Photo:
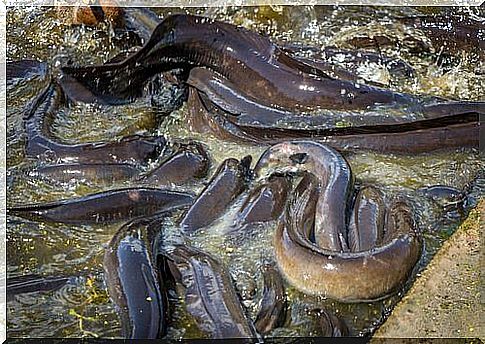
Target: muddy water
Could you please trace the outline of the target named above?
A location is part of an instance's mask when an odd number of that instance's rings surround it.
[[[9,216],[7,226],[7,272],[9,277],[30,273],[72,277],[69,283],[58,291],[15,296],[7,305],[8,335],[12,337],[120,337],[120,325],[116,312],[107,294],[102,271],[103,250],[120,225],[73,226],[38,223]],[[364,34],[381,34],[418,40],[429,46],[430,42],[422,33],[393,23],[392,16],[420,13],[417,9],[407,8],[315,7],[293,7],[270,6],[256,8],[156,9],[161,16],[176,12],[197,13],[238,24],[268,34],[279,43],[318,46],[333,45],[348,49],[348,38]],[[387,194],[404,193],[414,200],[416,216],[425,238],[425,253],[419,267],[423,267],[460,222],[456,216],[444,215],[415,190],[423,186],[441,184],[464,188],[484,167],[477,150],[461,150],[408,156],[359,153],[346,155],[358,182],[378,184],[384,188]],[[144,98],[126,106],[110,107],[81,105],[62,110],[51,124],[51,134],[66,142],[83,142],[115,138],[134,133],[164,134],[170,139],[197,139],[207,146],[212,159],[211,174],[225,157],[241,158],[249,153],[256,160],[265,148],[224,142],[212,137],[191,132],[184,125],[187,110],[185,106],[164,118]],[[31,58],[48,62],[54,76],[58,67],[70,63],[83,64],[104,62],[130,46],[129,42],[117,39],[108,24],[96,28],[72,27],[64,20],[69,15],[50,8],[10,8],[7,13],[7,55],[9,60]],[[167,247],[178,242],[190,243],[219,257],[229,269],[241,294],[247,296],[245,302],[249,315],[254,319],[261,291],[262,278],[259,270],[262,260],[273,257],[272,240],[275,224],[251,228],[228,235],[222,235],[233,223],[233,216],[241,197],[224,217],[190,237],[183,237],[173,224],[177,216],[166,219],[163,236]],[[465,53],[459,56],[437,59],[439,52],[416,55],[404,44],[400,49],[381,48],[386,55],[402,58],[414,67],[417,73],[411,77],[395,76],[381,65],[371,64],[359,66],[358,73],[364,79],[384,84],[396,90],[472,100],[484,100],[483,87],[485,80],[483,62]],[[102,185],[81,181],[63,183],[38,178],[31,171],[42,162],[24,157],[23,148],[25,142],[22,123],[22,106],[42,87],[42,80],[29,80],[12,86],[7,91],[7,163],[7,205],[71,198],[131,184]],[[305,336],[318,335],[314,322],[306,313],[313,308],[324,308],[340,316],[350,328],[352,335],[366,335],[381,323],[402,293],[383,301],[366,304],[342,304],[329,299],[305,295],[288,286],[291,318],[284,327],[273,331],[269,336]],[[183,304],[178,303],[173,314],[174,323],[168,334],[174,338],[203,337],[184,310]],[[470,206],[485,192],[483,180],[475,184]],[[204,185],[196,183],[180,188],[199,192]],[[139,168],[148,169],[157,162],[153,161]],[[468,15],[481,16],[475,9]],[[334,61],[344,66],[346,62]]]

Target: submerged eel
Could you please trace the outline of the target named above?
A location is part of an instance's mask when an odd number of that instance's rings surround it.
[[[294,193],[287,206],[285,216],[278,226],[274,239],[275,253],[279,267],[289,281],[300,290],[313,294],[322,294],[339,301],[350,302],[371,301],[387,296],[403,285],[421,256],[422,240],[414,221],[412,212],[406,201],[399,199],[394,200],[388,211],[383,243],[372,249],[359,252],[350,252],[346,246],[346,208],[351,182],[351,172],[343,157],[328,147],[318,143],[309,141],[296,141],[277,144],[264,153],[255,168],[255,173],[260,177],[276,172],[296,172],[313,174],[314,181],[310,183],[304,179]],[[315,243],[311,240],[314,231]]]
[[[24,108],[24,121],[27,141],[25,151],[27,156],[38,157],[47,157],[55,161],[86,163],[119,163],[134,162],[139,163],[158,156],[165,145],[165,139],[161,136],[146,136],[136,135],[128,136],[112,142],[96,142],[71,145],[59,142],[51,133],[49,126],[65,102],[64,94],[58,84],[50,79],[46,63],[30,60],[7,62],[7,83],[10,84],[32,78],[43,80],[46,85]]]
[[[263,280],[264,284],[260,306],[254,325],[260,334],[266,334],[274,329],[283,325],[286,319],[287,310],[288,304],[283,280],[274,263],[266,263],[262,266]]]

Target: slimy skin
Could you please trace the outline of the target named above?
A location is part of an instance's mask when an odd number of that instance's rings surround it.
[[[272,146],[262,154],[254,169],[255,175],[261,178],[275,172],[283,173],[287,172],[300,173],[307,172],[316,176],[319,182],[320,194],[317,202],[315,216],[315,239],[318,246],[333,251],[342,251],[342,239],[346,237],[346,223],[347,201],[353,186],[353,177],[349,166],[345,159],[337,152],[331,148],[322,144],[311,141],[289,141]]]
[[[177,151],[147,173],[143,174],[140,170],[131,164],[125,163],[80,163],[47,165],[39,167],[30,173],[32,175],[63,183],[67,183],[73,181],[86,181],[111,185],[113,182],[130,181],[139,182],[145,184],[154,184],[158,186],[162,186],[180,185],[206,176],[209,166],[210,161],[206,151],[201,144],[194,142],[190,142],[186,144],[179,144]]]
[[[263,153],[255,168],[256,176],[262,177],[271,173],[284,171],[303,174],[303,179],[292,194],[293,196],[287,204],[285,215],[277,228],[274,239],[275,254],[279,268],[290,283],[303,292],[322,295],[344,302],[356,302],[377,300],[387,296],[399,288],[403,286],[420,257],[422,248],[422,239],[414,221],[411,209],[405,200],[399,198],[394,200],[388,210],[384,237],[381,244],[368,250],[359,252],[350,252],[347,245],[346,207],[348,203],[352,177],[350,169],[341,155],[321,144],[309,141],[294,141],[275,145]],[[369,229],[364,229],[372,232],[378,221],[371,221]]]
[[[48,222],[55,222],[73,224],[106,224],[119,222],[129,220],[139,216],[149,216],[162,211],[168,211],[183,206],[187,206],[193,202],[193,196],[189,194],[180,192],[160,189],[148,188],[128,188],[124,189],[113,190],[97,193],[74,199],[62,200],[48,203],[40,204],[21,205],[8,208],[8,212],[23,217],[36,219]]]
[[[254,324],[259,334],[265,334],[278,327],[282,326],[285,322],[287,307],[287,299],[283,280],[275,265],[271,263],[267,263],[262,266],[264,284],[261,305]]]
[[[156,218],[138,218],[122,226],[114,236],[105,252],[104,261],[105,278],[110,297],[116,306],[121,319],[123,337],[133,339],[152,339],[162,337],[166,332],[168,320],[166,316],[168,305],[167,290],[161,288],[159,283],[156,263],[154,259],[151,245],[155,234],[160,230],[161,221]]]
[[[7,278],[6,283],[6,292],[9,299],[15,295],[27,293],[38,292],[43,292],[55,290],[59,289],[70,282],[74,278],[62,276],[45,276],[34,274],[30,274]]]
[[[201,193],[197,199],[181,220],[180,225],[183,231],[187,233],[191,233],[201,228],[209,225],[222,215],[227,208],[235,199],[239,195],[243,192],[247,185],[249,174],[249,165],[251,161],[250,155],[240,161],[231,158],[227,159],[221,164],[211,180]]]
[[[103,164],[78,164],[59,164],[42,166],[34,170],[31,174],[59,182],[64,183],[68,183],[74,180],[82,181],[83,180],[87,180],[93,182],[110,184],[114,182],[132,180],[138,176],[139,170],[132,165],[124,163],[116,164],[109,163]]]
[[[370,250],[381,244],[384,235],[385,217],[385,206],[383,197],[379,190],[371,186],[367,186],[359,190],[354,206],[354,210],[350,220],[348,231],[348,242],[350,251],[357,252]]]
[[[243,227],[249,224],[259,222],[265,222],[275,220],[281,216],[290,190],[290,182],[288,178],[284,176],[272,175],[269,179],[262,184],[256,187],[251,191],[239,210],[236,216],[237,227]]]
[[[179,148],[174,154],[163,161],[162,163],[147,174],[138,179],[143,182],[154,183],[158,185],[180,185],[192,180],[202,178],[206,176],[210,165],[210,160],[206,151],[200,143],[194,141],[186,144],[180,144]]]
[[[209,335],[211,339],[246,338],[256,338],[257,334],[253,325],[246,316],[235,290],[230,276],[221,263],[211,256],[193,247],[179,245],[171,252],[164,254],[172,275],[183,288],[183,296],[187,310],[196,320],[198,327]]]
[[[437,105],[428,107],[430,113],[434,112],[438,119],[416,123],[406,123],[379,127],[375,126],[368,126],[364,130],[352,127],[320,130],[291,128],[282,128],[267,126],[262,126],[260,121],[251,125],[241,123],[243,117],[237,118],[211,102],[206,95],[191,87],[189,91],[189,115],[187,119],[190,129],[225,140],[254,144],[274,144],[293,139],[299,139],[308,138],[325,144],[340,151],[373,151],[381,153],[393,153],[402,154],[419,153],[466,147],[479,148],[479,127],[478,114],[469,112],[459,116],[459,104],[444,106]],[[448,115],[440,119],[439,112],[443,113],[446,108],[451,111]],[[471,111],[473,106],[469,104],[463,110]],[[422,129],[418,127],[426,123]],[[266,122],[272,116],[265,118]],[[450,123],[445,122],[446,117]],[[456,121],[461,122],[452,124]]]
[[[277,99],[277,107],[298,111],[304,111],[321,108],[361,109],[378,104],[408,104],[414,101],[412,97],[387,90],[363,85],[356,85],[352,82],[330,78],[319,70],[292,58],[265,37],[240,27],[202,17],[187,15],[171,15],[164,19],[155,29],[150,39],[141,50],[123,62],[104,66],[76,67],[63,67],[64,73],[82,81],[92,91],[101,95],[129,98],[133,88],[140,86],[152,75],[178,67],[189,68],[196,66],[208,67],[237,85],[238,89],[249,96],[261,100]]]
[[[59,87],[55,84],[51,84],[44,90],[34,102],[32,107],[25,117],[25,127],[27,136],[26,155],[36,157],[47,157],[53,160],[65,162],[90,163],[110,163],[143,162],[150,158],[154,158],[158,156],[165,145],[165,139],[161,136],[147,136],[135,135],[124,137],[116,141],[108,142],[96,142],[70,145],[58,142],[56,139],[51,137],[49,126],[63,102],[63,94]]]
[[[226,113],[227,117],[237,126],[246,127],[298,130],[308,136],[335,136],[355,134],[365,134],[391,132],[400,132],[437,127],[448,125],[473,121],[480,113],[485,114],[485,103],[479,102],[462,102],[430,103],[422,106],[419,111],[415,109],[397,114],[390,114],[388,109],[383,109],[379,111],[360,113],[345,111],[320,112],[309,114],[302,114],[262,104],[257,99],[247,96],[239,90],[237,86],[217,73],[207,68],[192,68],[187,83],[206,95],[210,101]],[[344,126],[336,124],[346,122],[351,123]]]

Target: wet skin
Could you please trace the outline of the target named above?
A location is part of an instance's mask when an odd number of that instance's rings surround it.
[[[117,164],[87,164],[61,164],[41,166],[33,171],[31,175],[37,176],[58,182],[64,183],[68,183],[74,180],[76,181],[89,180],[90,182],[105,183],[109,184],[120,181],[134,180],[140,172],[137,168],[130,164],[123,163]]]
[[[105,252],[104,261],[105,280],[108,287],[109,294],[116,306],[121,319],[123,337],[133,339],[150,339],[163,337],[167,329],[167,312],[168,304],[167,290],[159,283],[157,265],[152,251],[155,234],[160,231],[163,220],[163,213],[157,216],[149,218],[138,218],[122,226],[114,236]]]
[[[60,108],[65,105],[64,95],[57,83],[50,80],[46,63],[30,60],[21,60],[7,63],[7,83],[35,78],[46,80],[46,86],[24,107],[24,117],[27,142],[25,150],[27,156],[46,158],[53,160],[65,162],[94,163],[141,163],[148,159],[157,157],[165,144],[164,137],[134,135],[125,137],[119,140],[111,142],[97,142],[71,145],[62,143],[52,136],[49,128]]]
[[[276,172],[282,173],[289,172],[298,173],[309,172],[319,179],[319,187],[321,191],[317,201],[315,217],[315,240],[320,247],[335,251],[342,250],[341,236],[346,236],[346,226],[347,200],[353,188],[353,177],[349,166],[345,159],[337,152],[328,146],[310,141],[291,141],[275,145],[266,150],[261,156],[254,169],[255,175],[262,178]]]
[[[384,236],[385,212],[385,206],[383,197],[379,190],[371,186],[368,186],[361,189],[357,194],[352,216],[351,215],[348,231],[348,238],[349,250],[353,252],[358,252],[370,250],[375,247],[380,245]]]
[[[129,220],[139,216],[149,216],[162,211],[167,211],[193,203],[193,196],[189,194],[185,193],[167,190],[150,188],[127,188],[125,189],[111,190],[73,199],[64,200],[41,204],[35,204],[16,206],[7,209],[9,213],[19,216],[49,222],[56,222],[72,224],[106,224],[119,222]]]
[[[97,142],[71,145],[58,142],[50,133],[49,127],[58,110],[63,104],[63,95],[59,87],[54,84],[50,84],[34,101],[30,112],[25,115],[25,127],[27,136],[26,155],[36,157],[46,157],[57,161],[87,163],[122,163],[126,162],[135,163],[142,163],[148,159],[157,157],[165,144],[165,139],[161,136],[148,136],[136,135],[124,137],[116,141],[108,142]]]
[[[292,58],[266,38],[248,30],[229,24],[201,17],[186,15],[173,15],[168,17],[156,28],[147,44],[138,52],[123,62],[110,65],[85,67],[63,67],[64,74],[82,81],[92,91],[109,99],[111,97],[128,98],[132,96],[132,89],[142,85],[151,75],[177,67],[190,68],[196,66],[205,66],[218,73],[236,86],[242,93],[259,100],[260,103],[268,105],[277,99],[276,107],[294,111],[307,111],[320,108],[361,109],[378,104],[409,104],[415,102],[413,97],[392,92],[387,90],[330,78],[319,70]],[[130,87],[125,83],[130,79]]]
[[[201,144],[194,142],[190,142],[186,144],[178,144],[178,149],[171,155],[147,173],[143,173],[133,165],[125,163],[116,163],[94,164],[85,163],[81,164],[61,164],[41,166],[30,173],[32,175],[63,183],[67,183],[74,180],[81,181],[85,180],[98,183],[110,184],[114,182],[127,181],[133,181],[142,183],[155,184],[158,186],[180,185],[196,179],[202,178],[206,176],[209,166],[210,161],[206,151]]]
[[[29,274],[15,277],[7,278],[6,285],[7,296],[10,300],[15,295],[20,294],[36,292],[44,292],[49,291],[56,290],[61,288],[68,283],[72,279],[69,277],[65,277],[61,276],[57,277],[49,276],[44,276],[33,274]]]
[[[24,80],[28,79],[33,78],[49,79],[48,73],[49,71],[48,67],[46,63],[33,60],[18,60],[20,61],[6,62],[6,79],[7,85],[14,83],[18,80]]]
[[[274,263],[267,263],[262,266],[264,284],[261,305],[254,324],[259,334],[265,334],[278,327],[282,326],[286,320],[287,300],[284,286],[284,282]]]
[[[316,335],[320,337],[345,337],[349,336],[349,331],[347,325],[343,321],[333,314],[325,310],[321,309],[314,309],[309,312],[312,317],[316,319]]]
[[[457,54],[463,51],[470,51],[475,52],[481,57],[485,56],[485,43],[483,39],[485,32],[485,24],[472,18],[468,15],[459,16],[444,14],[442,15],[422,15],[411,17],[398,18],[399,21],[407,25],[412,26],[425,32],[428,38],[430,38],[437,50],[442,50],[447,53],[453,54]]]
[[[239,210],[236,216],[236,226],[240,228],[254,223],[271,221],[279,218],[283,211],[291,185],[289,178],[281,175],[272,175],[262,184],[252,189]]]
[[[185,233],[190,233],[195,231],[212,223],[224,213],[229,205],[244,191],[249,181],[249,166],[252,157],[248,156],[240,161],[232,158],[225,160],[219,167],[211,180],[198,197],[197,199],[181,220],[180,225],[182,229]]]
[[[247,318],[235,290],[230,276],[220,262],[211,256],[195,248],[183,245],[177,245],[173,251],[164,253],[172,275],[182,289],[180,293],[185,302],[187,311],[196,319],[199,328],[206,333],[211,339],[230,338],[253,338],[257,337],[256,331],[252,323]]]
[[[422,239],[416,227],[411,209],[405,200],[395,199],[388,209],[384,237],[381,245],[370,250],[359,252],[349,252],[347,248],[347,231],[345,214],[349,196],[348,189],[351,178],[349,169],[342,157],[317,143],[306,141],[296,141],[276,145],[263,154],[255,169],[257,176],[267,175],[267,171],[285,171],[304,174],[304,178],[292,194],[292,198],[287,205],[284,219],[278,225],[274,239],[275,252],[278,265],[289,282],[302,291],[313,294],[320,294],[344,302],[356,302],[376,300],[387,296],[403,286],[420,257],[422,248]],[[327,160],[328,167],[320,165],[316,157]],[[322,233],[326,233],[326,237],[317,240]],[[373,225],[379,222],[365,220]],[[374,218],[376,212],[369,211]],[[370,228],[371,233],[376,229]]]
[[[368,134],[377,132],[399,132],[437,127],[453,124],[478,121],[478,114],[485,114],[485,103],[475,102],[461,102],[431,103],[422,106],[421,111],[415,111],[412,107],[403,113],[396,115],[389,114],[389,110],[382,109],[378,112],[368,112],[364,114],[349,112],[334,112],[302,116],[291,112],[260,104],[253,98],[247,97],[238,91],[236,86],[216,73],[206,68],[194,68],[190,73],[188,83],[205,94],[210,101],[225,112],[227,117],[232,116],[231,120],[235,125],[265,129],[295,129],[312,136],[334,136],[356,134]],[[344,126],[337,124],[343,121],[352,123]]]
[[[183,184],[189,181],[202,178],[207,175],[210,164],[210,159],[202,144],[194,141],[185,144],[183,143],[179,145],[177,152],[163,161],[162,161],[160,165],[139,178],[140,181],[165,185],[169,185],[173,184],[178,185]]]
[[[432,120],[426,123],[441,126],[425,128],[413,128],[413,123],[406,123],[402,125],[394,125],[384,126],[380,128],[368,126],[369,132],[362,131],[354,134],[342,134],[346,131],[353,131],[353,128],[333,129],[329,131],[340,132],[340,135],[323,135],[321,130],[289,128],[274,128],[269,126],[239,124],[237,118],[231,115],[214,104],[203,94],[191,88],[189,92],[189,111],[187,120],[190,128],[201,133],[209,133],[223,140],[256,144],[273,144],[291,139],[302,138],[309,138],[326,144],[341,151],[357,151],[364,150],[385,153],[417,153],[465,147],[479,148],[479,130],[478,115],[472,113],[464,115],[449,115],[450,122],[457,120],[466,122],[457,124],[450,124]],[[433,112],[443,111],[443,107],[433,106]],[[376,129],[383,131],[375,133]],[[451,104],[448,109],[452,110]]]

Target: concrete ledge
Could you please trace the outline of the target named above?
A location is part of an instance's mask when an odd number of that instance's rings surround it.
[[[388,319],[375,333],[372,342],[381,342],[380,338],[465,338],[485,338],[485,334],[480,317],[484,308],[482,294],[483,285],[480,275],[481,266],[480,230],[483,226],[483,215],[485,211],[485,202],[483,198],[476,208],[470,212],[468,217],[437,253],[406,295],[397,305]]]

